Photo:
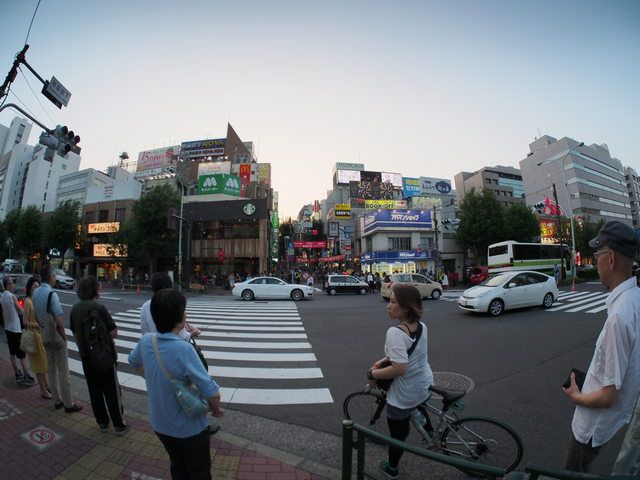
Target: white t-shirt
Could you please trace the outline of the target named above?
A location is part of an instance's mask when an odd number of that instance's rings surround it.
[[[157,329],[152,317],[150,310],[150,306],[151,300],[147,300],[142,306],[140,312],[140,322],[141,334],[143,335],[147,333],[157,333]],[[184,328],[179,332],[179,337],[186,341],[189,341],[191,337],[190,333]]]
[[[592,439],[592,446],[597,447],[606,443],[631,419],[636,401],[640,392],[640,289],[634,276],[621,284],[612,291],[607,299],[608,317],[596,342],[595,351],[582,389],[582,393],[590,393],[604,387],[613,385],[617,391],[616,403],[610,408],[591,408],[576,406],[572,423],[572,430],[575,437],[579,442],[586,444]]]
[[[405,374],[395,378],[388,392],[387,401],[390,405],[404,409],[412,408],[418,405],[429,397],[429,388],[433,383],[433,373],[428,363],[427,344],[427,327],[422,322],[422,335],[410,357],[407,352],[414,340],[402,330],[394,326],[388,329],[384,349],[386,355],[393,363],[408,364]]]
[[[2,313],[5,326],[5,330],[16,333],[21,333],[22,331],[18,314],[14,302],[14,294],[6,290],[5,290],[0,297],[0,303],[2,307]]]

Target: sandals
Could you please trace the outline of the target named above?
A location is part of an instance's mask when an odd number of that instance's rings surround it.
[[[41,398],[46,399],[53,399],[53,395],[49,392],[48,391],[44,393],[41,393]]]

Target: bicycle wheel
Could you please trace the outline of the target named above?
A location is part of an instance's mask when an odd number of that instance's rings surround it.
[[[384,413],[384,408],[386,402],[370,392],[356,392],[347,396],[343,403],[343,411],[345,418],[367,428],[388,436],[389,434],[386,416]]]
[[[504,468],[509,472],[516,468],[522,458],[523,450],[522,441],[517,433],[510,427],[496,420],[482,417],[470,417],[457,420],[451,423],[449,428],[442,433],[442,449],[445,454],[458,456],[463,459],[480,463],[486,465]],[[472,470],[460,468],[465,474],[481,478],[486,476]]]

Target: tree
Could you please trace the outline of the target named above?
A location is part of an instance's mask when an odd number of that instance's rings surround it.
[[[602,219],[597,223],[593,223],[586,221],[574,221],[574,232],[576,252],[580,252],[583,259],[584,258],[592,255],[594,250],[587,244],[590,240],[596,237],[598,232],[604,223]]]
[[[6,243],[8,243],[9,257],[14,257],[20,256],[16,252],[17,241],[16,239],[18,226],[21,214],[21,210],[18,208],[10,211],[7,215],[3,223],[5,228],[6,236]]]
[[[156,270],[158,257],[162,255],[168,256],[173,254],[177,246],[177,242],[175,232],[168,229],[168,213],[171,208],[177,208],[179,204],[179,195],[170,185],[164,184],[152,188],[142,195],[140,199],[133,206],[133,217],[125,227],[129,255],[145,258],[149,261],[151,276]]]
[[[15,239],[16,243],[15,247],[16,251],[24,255],[29,256],[41,253],[43,249],[43,226],[42,215],[36,206],[32,205],[21,211],[17,225]]]
[[[78,229],[77,227],[81,220],[79,214],[80,202],[67,200],[61,203],[52,214],[46,224],[44,231],[45,244],[47,248],[54,248],[59,251],[62,256],[69,248],[73,248],[78,242]]]
[[[279,242],[278,250],[280,259],[287,256],[285,241],[285,237],[289,237],[292,241],[293,237],[293,226],[290,217],[287,222],[280,223],[278,230],[279,230],[279,237],[278,244]]]
[[[485,188],[481,194],[476,193],[474,188],[463,198],[459,208],[459,225],[455,235],[456,242],[465,250],[471,250],[476,256],[486,260],[487,254],[487,249],[490,244],[505,240],[504,208],[491,191]]]
[[[505,209],[505,238],[519,242],[531,242],[536,240],[540,235],[540,224],[535,214],[525,205],[521,203],[514,203]]]

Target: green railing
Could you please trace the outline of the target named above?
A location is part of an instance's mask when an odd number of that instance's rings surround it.
[[[429,460],[448,465],[455,468],[476,472],[489,479],[505,478],[505,480],[537,480],[543,477],[560,480],[638,480],[638,476],[624,475],[605,476],[552,469],[536,465],[529,465],[524,468],[524,472],[516,471],[506,474],[506,469],[485,465],[417,447],[397,440],[364,427],[349,420],[343,420],[342,480],[352,480],[353,470],[353,451],[357,451],[355,476],[357,480],[378,478],[365,470],[365,440],[369,438],[381,444],[392,445]]]
[[[391,445],[402,449],[415,455],[456,468],[460,468],[476,472],[490,479],[498,479],[505,475],[507,469],[496,467],[488,466],[420,448],[397,440],[364,427],[349,420],[343,420],[343,448],[342,471],[342,480],[351,480],[352,476],[353,454],[354,448],[357,452],[356,465],[356,479],[361,480],[365,478],[374,479],[378,478],[365,471],[365,439],[369,438],[383,444]],[[354,431],[357,435],[354,441]]]

